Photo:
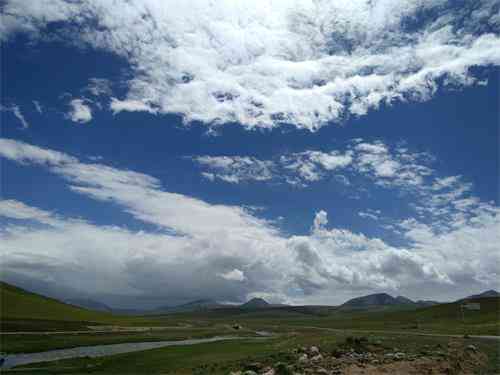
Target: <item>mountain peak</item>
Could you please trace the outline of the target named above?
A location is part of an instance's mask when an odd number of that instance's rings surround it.
[[[481,298],[496,297],[500,297],[500,293],[498,291],[491,289],[493,290],[488,290],[478,294],[471,295],[463,299],[476,299]]]
[[[401,303],[397,301],[397,299],[386,293],[376,293],[378,294],[373,294],[365,296],[353,298],[344,303],[342,306],[346,307],[355,308],[362,308],[372,306],[378,306],[393,305]]]
[[[416,303],[412,300],[406,297],[402,296],[398,296],[394,299],[400,304],[413,304]]]
[[[252,298],[247,302],[240,306],[243,308],[249,308],[253,309],[260,308],[264,308],[269,306],[269,302],[268,304],[264,299],[260,298]]]

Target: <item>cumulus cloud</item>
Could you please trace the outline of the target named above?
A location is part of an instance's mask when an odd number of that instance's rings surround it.
[[[105,293],[135,297],[156,292],[158,297],[172,301],[200,298],[212,298],[222,301],[242,301],[254,295],[268,296],[273,301],[285,301],[299,303],[338,303],[354,294],[373,291],[401,292],[412,297],[423,297],[420,290],[430,291],[426,298],[454,298],[479,288],[498,287],[500,256],[495,247],[500,240],[500,212],[497,207],[483,202],[475,203],[471,211],[469,201],[459,203],[457,209],[466,210],[468,220],[452,219],[454,225],[439,231],[417,217],[400,224],[400,229],[412,239],[408,246],[395,247],[380,239],[338,228],[329,228],[326,211],[318,211],[309,234],[286,236],[270,223],[243,207],[212,204],[192,197],[165,191],[155,177],[137,172],[84,162],[66,154],[3,138],[0,142],[0,155],[16,163],[40,166],[63,178],[72,191],[103,203],[109,202],[138,220],[158,226],[162,231],[134,231],[114,226],[106,226],[45,211],[14,200],[3,201],[0,205],[0,215],[9,222],[0,231],[2,247],[1,259],[5,275],[15,278],[30,278],[48,283],[64,284],[73,290],[83,290],[94,295]]]
[[[79,123],[89,123],[92,119],[92,110],[90,106],[86,104],[85,100],[81,99],[74,99],[69,102],[70,110],[67,116],[71,121]]]
[[[127,2],[118,7],[103,0],[89,0],[78,2],[59,0],[28,2],[21,0],[8,0],[4,6],[4,16],[0,31],[4,40],[19,32],[29,33],[33,38],[57,38],[111,52],[128,60],[132,71],[126,96],[113,100],[111,108],[114,112],[126,110],[181,114],[187,121],[199,120],[208,123],[238,122],[247,127],[272,127],[282,123],[289,123],[301,128],[316,129],[330,121],[338,122],[350,115],[364,116],[369,110],[398,101],[430,99],[440,86],[463,87],[476,82],[470,67],[498,65],[500,61],[500,19],[498,2],[494,0],[481,0],[471,4],[449,0],[326,1],[290,0],[248,2],[228,0],[214,2],[191,0],[180,4],[171,0],[136,0]],[[57,22],[57,28],[46,27]]]

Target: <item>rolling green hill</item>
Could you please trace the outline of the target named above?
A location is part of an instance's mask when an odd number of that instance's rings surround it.
[[[181,315],[185,318],[194,319],[205,319],[213,321],[228,321],[251,325],[256,327],[263,326],[310,326],[339,329],[362,330],[380,330],[424,332],[459,334],[469,334],[500,335],[500,298],[491,297],[472,300],[481,304],[480,311],[465,311],[463,315],[460,308],[461,302],[448,303],[425,307],[418,307],[412,306],[405,308],[401,305],[384,306],[383,309],[353,310],[344,310],[333,307],[293,306],[263,308],[250,311],[239,308],[224,308],[200,313],[195,312]]]
[[[33,327],[40,326],[51,326],[50,322],[67,322],[64,324],[57,324],[62,328],[67,327],[76,328],[82,325],[81,322],[88,322],[101,323],[113,321],[113,315],[109,313],[93,311],[67,304],[57,300],[27,291],[4,282],[0,282],[1,320],[2,328],[7,330],[14,328],[20,324],[28,328],[32,326],[29,322],[32,321]],[[46,324],[39,324],[42,320]]]
[[[246,322],[250,324],[263,326],[268,324],[314,326],[344,329],[404,330],[408,329],[427,332],[483,334],[498,335],[500,327],[500,297],[489,297],[471,300],[481,304],[480,311],[465,311],[463,317],[460,307],[461,301],[426,307],[403,309],[398,305],[385,306],[383,310],[347,311],[333,307],[321,306],[272,306],[255,309],[246,309],[241,307],[225,308],[204,311],[182,312],[174,314],[149,316],[123,316],[101,311],[94,311],[67,304],[57,300],[36,294],[0,281],[1,311],[1,329],[5,331],[29,331],[85,329],[89,325],[107,324],[112,325],[140,325],[149,326],[174,324],[178,322],[203,321],[223,324],[229,321]]]
[[[377,330],[393,330],[398,331],[409,330],[427,332],[444,333],[500,335],[500,298],[491,297],[469,301],[480,303],[481,307],[480,311],[469,311],[465,310],[463,316],[460,308],[461,302],[448,303],[408,310],[365,311],[361,312],[351,311],[337,311],[324,318],[316,319],[311,319],[307,321],[310,325],[318,325],[324,327],[344,329]],[[298,324],[305,325],[306,321],[303,321]]]

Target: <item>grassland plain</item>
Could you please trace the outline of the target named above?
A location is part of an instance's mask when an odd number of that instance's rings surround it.
[[[288,361],[294,349],[303,346],[316,345],[322,348],[323,353],[333,351],[345,342],[347,333],[331,334],[315,330],[296,330],[265,341],[258,341],[220,342],[208,344],[203,344],[186,347],[174,347],[158,349],[99,358],[80,358],[19,367],[27,374],[52,374],[56,373],[75,374],[85,373],[102,374],[227,374],[248,364],[256,362],[270,364]],[[395,349],[409,353],[416,353],[426,347],[439,352],[448,346],[450,339],[445,337],[395,336],[377,332],[365,336],[372,341],[378,341],[389,350]],[[472,344],[488,356],[488,362],[477,368],[476,374],[497,374],[499,370],[498,363],[498,343],[490,341],[463,339],[457,339],[463,346]]]
[[[472,344],[488,355],[488,361],[477,373],[488,374],[498,373],[499,350],[498,341],[492,341],[463,338],[464,335],[499,335],[499,298],[481,298],[481,310],[467,312],[462,316],[458,303],[445,304],[412,310],[389,309],[373,312],[346,311],[336,312],[334,308],[316,307],[284,307],[250,311],[238,308],[157,316],[122,316],[79,308],[2,283],[0,287],[1,295],[1,351],[9,353],[35,352],[61,348],[131,342],[174,340],[209,337],[231,334],[251,337],[257,331],[269,331],[275,335],[265,340],[242,340],[230,342],[218,342],[181,347],[171,347],[98,358],[80,358],[23,366],[6,372],[23,369],[23,373],[88,373],[105,374],[116,373],[143,374],[147,373],[180,374],[226,374],[252,361],[275,362],[286,359],[297,346],[317,345],[326,350],[333,350],[350,336],[362,335],[373,341],[381,341],[384,347],[414,352],[424,347],[445,347],[450,340],[458,340],[464,345]],[[419,333],[454,334],[460,338],[419,336]],[[31,334],[4,334],[13,331],[36,331]],[[79,330],[78,334],[53,332],[62,330],[69,331]],[[102,332],[94,332],[88,327],[101,328]],[[232,326],[237,324],[242,327],[236,332]],[[118,327],[127,331],[116,331],[113,327]],[[134,332],[126,329],[139,329]]]

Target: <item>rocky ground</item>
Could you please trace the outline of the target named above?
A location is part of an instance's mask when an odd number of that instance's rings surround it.
[[[449,342],[447,348],[441,345],[431,346],[427,345],[411,353],[402,351],[397,348],[388,349],[379,342],[370,342],[365,338],[356,338],[352,337],[347,339],[345,343],[336,349],[328,351],[316,346],[297,348],[281,358],[279,362],[273,362],[272,358],[263,361],[246,364],[239,370],[231,372],[230,375],[295,375],[318,374],[331,375],[392,374],[439,375],[437,374],[456,375],[473,374],[475,370],[483,365],[488,358],[473,345],[467,345],[457,340]]]

